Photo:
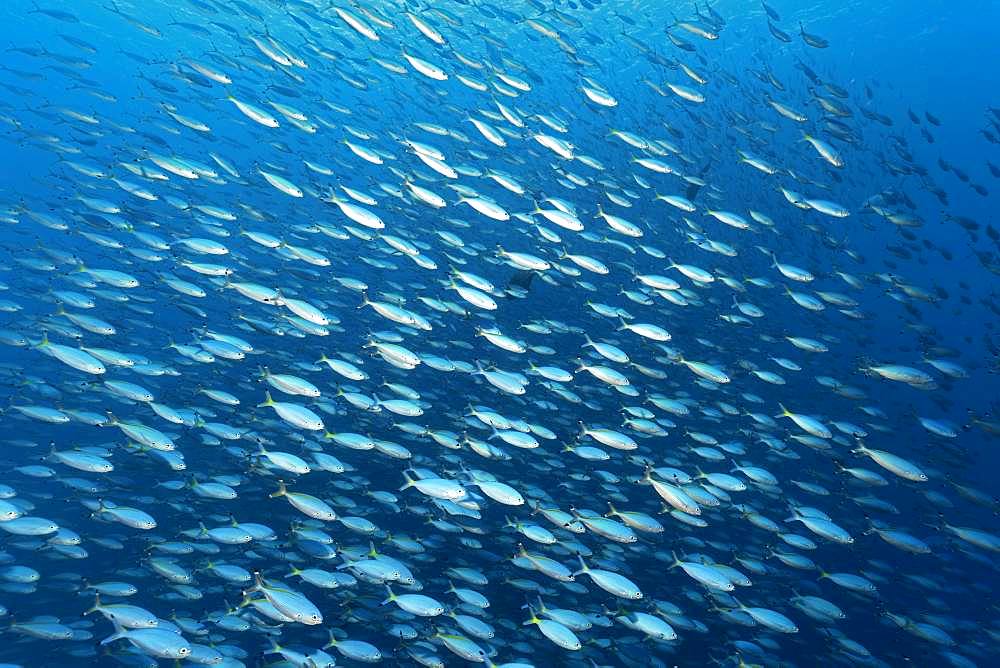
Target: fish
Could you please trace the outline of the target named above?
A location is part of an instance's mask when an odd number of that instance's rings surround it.
[[[155,664],[162,659],[220,666],[375,664],[526,666],[577,665],[990,665],[997,643],[988,594],[998,586],[994,447],[1000,433],[995,278],[1000,272],[1000,233],[989,219],[1000,111],[955,97],[926,101],[904,81],[874,79],[859,66],[875,49],[856,37],[856,17],[819,0],[803,7],[605,2],[291,2],[194,0],[158,13],[126,0],[82,6],[23,0],[6,9],[18,27],[5,46],[0,111],[10,166],[0,193],[0,414],[5,421],[0,488],[0,617],[6,617],[0,661],[16,665]],[[905,40],[914,67],[934,53],[956,82],[973,68],[940,46],[945,35],[918,30]],[[892,5],[864,25],[882,44],[902,40]],[[908,6],[914,26],[930,18]],[[959,20],[946,7],[933,21]]]

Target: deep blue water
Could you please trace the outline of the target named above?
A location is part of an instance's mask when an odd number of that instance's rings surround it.
[[[375,660],[392,665],[766,665],[995,665],[996,653],[998,384],[1000,109],[995,28],[1000,12],[990,3],[691,3],[222,1],[83,3],[11,1],[0,8],[3,164],[0,292],[4,478],[0,490],[0,660],[18,665],[330,665]],[[578,573],[580,556],[611,582]],[[127,597],[109,582],[135,585]]]

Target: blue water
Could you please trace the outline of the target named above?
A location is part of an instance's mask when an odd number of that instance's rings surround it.
[[[0,661],[22,666],[91,665],[458,665],[996,665],[997,479],[1000,234],[996,220],[1000,141],[995,3],[735,2],[432,2],[221,1],[83,3],[11,1],[1,6],[0,312],[3,442],[0,458]]]

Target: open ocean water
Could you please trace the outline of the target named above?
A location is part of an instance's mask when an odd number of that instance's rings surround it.
[[[1000,48],[996,2],[510,0],[7,0],[0,5],[0,420],[0,666],[502,666],[998,666],[1000,364]]]

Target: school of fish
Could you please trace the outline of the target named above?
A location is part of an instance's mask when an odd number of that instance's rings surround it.
[[[933,321],[976,298],[967,284],[955,297],[919,268],[924,254],[953,252],[923,234],[926,219],[967,232],[981,268],[1000,275],[1000,233],[952,210],[939,180],[960,172],[982,198],[990,193],[942,157],[933,172],[918,157],[941,121],[910,110],[907,127],[879,110],[877,86],[839,78],[823,61],[837,45],[772,5],[749,1],[727,15],[708,3],[598,0],[213,0],[74,2],[16,0],[4,10],[38,35],[8,47],[0,74],[2,137],[44,164],[31,191],[0,188],[3,468],[0,496],[0,663],[7,665],[422,666],[794,666],[997,665],[998,501],[975,473],[976,454],[1000,435],[989,392],[969,385],[997,370],[992,331],[943,332]],[[1000,111],[992,109],[980,134],[996,144]],[[920,204],[931,193],[944,213]],[[966,407],[969,392],[987,405]]]

